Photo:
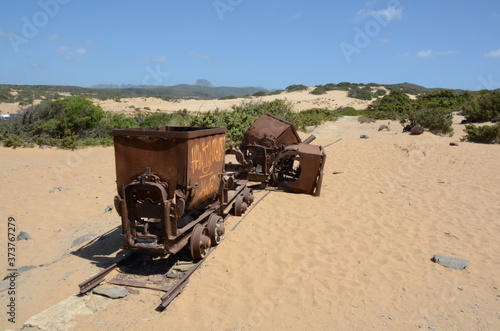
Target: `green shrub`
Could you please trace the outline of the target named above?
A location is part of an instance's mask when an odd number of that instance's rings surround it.
[[[105,115],[94,129],[94,134],[92,135],[94,138],[98,138],[111,137],[112,130],[117,129],[124,129],[137,127],[138,125],[137,121],[132,117],[127,116],[124,114],[118,113],[106,112]]]
[[[459,94],[452,90],[448,89],[443,89],[435,92],[420,94],[417,98],[417,102],[420,106],[424,107],[433,108],[437,108],[456,109],[464,106],[465,102],[471,100],[471,94],[467,92]]]
[[[283,90],[276,90],[271,92],[270,91],[269,95],[278,95],[283,93],[285,91]]]
[[[94,127],[101,120],[104,115],[104,112],[101,107],[93,104],[92,101],[86,98],[77,96],[73,96],[54,101],[50,103],[50,107],[53,109],[54,113],[61,114],[61,117],[56,118],[59,122],[60,129],[65,131],[67,128],[72,135],[76,135],[80,134],[84,131]]]
[[[356,86],[358,85],[352,83],[346,82],[341,82],[339,83],[338,83],[336,88],[339,90],[348,91],[349,91],[351,87]]]
[[[364,115],[365,113],[365,111],[359,110],[354,109],[356,108],[350,107],[346,107],[342,108],[339,108],[338,110],[341,116],[357,116]]]
[[[379,89],[375,91],[374,96],[377,97],[383,96],[387,94],[386,90],[382,89]]]
[[[261,97],[266,95],[266,92],[264,91],[257,91],[259,92],[254,92],[256,93],[252,94],[252,96],[257,97]]]
[[[351,88],[350,87],[348,94],[349,97],[364,100],[371,100],[372,96],[370,87],[367,86],[362,88],[355,86]]]
[[[338,89],[337,84],[331,83],[327,83],[329,84],[326,84],[322,86],[319,87],[322,87],[324,90],[329,91],[336,90]]]
[[[185,115],[180,112],[175,113],[157,113],[149,115],[146,115],[140,124],[141,127],[149,127],[170,126],[183,126],[190,125],[190,120],[188,115],[186,113]]]
[[[462,141],[468,141],[480,143],[500,143],[500,124],[492,125],[477,126],[470,124],[465,126],[465,130],[463,130],[467,133],[462,139]]]
[[[226,100],[235,99],[238,97],[231,95],[227,96],[224,96],[219,98],[219,100]]]
[[[268,95],[279,95],[283,93],[284,91],[285,93],[285,90],[277,89],[279,90],[275,90],[269,93]]]
[[[367,111],[376,113],[380,112],[384,115],[397,116],[405,113],[413,107],[413,103],[406,93],[400,90],[394,90],[380,99],[377,99],[373,102],[367,107]],[[372,114],[369,116],[377,116],[376,114]]]
[[[307,90],[307,86],[300,84],[293,84],[295,85],[291,85],[287,87],[286,86],[286,91],[289,92],[300,91]]]
[[[338,119],[338,113],[334,111],[323,108],[311,108],[294,114],[292,122],[298,130],[306,131],[308,126],[316,126],[320,125],[326,121],[334,121]]]
[[[485,92],[479,93],[476,97],[471,99],[464,107],[463,111],[467,120],[471,122],[480,122],[489,121],[500,118],[500,91],[496,91],[490,92]]]
[[[318,95],[326,94],[328,92],[322,87],[317,87],[312,91],[310,92],[311,94]]]
[[[409,124],[412,126],[418,124],[424,127],[433,133],[438,134],[453,134],[452,122],[453,118],[451,110],[442,108],[420,108],[418,109],[408,111],[407,115],[403,117],[400,121],[403,126]]]

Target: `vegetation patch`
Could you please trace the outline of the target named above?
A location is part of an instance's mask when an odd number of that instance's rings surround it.
[[[467,121],[472,122],[499,121],[500,119],[500,91],[481,91],[467,102],[464,107],[463,112],[465,116]]]
[[[279,99],[268,102],[248,102],[235,106],[229,111],[216,110],[204,113],[192,114],[185,109],[174,113],[143,112],[138,107],[132,116],[119,113],[105,112],[98,106],[94,105],[89,99],[81,97],[69,97],[64,99],[42,103],[38,105],[29,107],[13,118],[0,121],[0,141],[4,146],[13,147],[53,146],[68,149],[74,149],[80,147],[100,145],[107,146],[112,145],[112,130],[125,128],[171,126],[199,126],[222,127],[227,128],[227,138],[228,146],[240,143],[244,133],[259,116],[265,113],[271,114],[293,123],[298,130],[305,130],[311,126],[317,126],[328,120],[336,120],[339,115],[337,111],[320,108],[315,108],[294,113],[291,102]]]
[[[466,125],[464,132],[468,133],[462,138],[462,141],[467,141],[479,143],[500,143],[500,124],[493,125],[489,125],[477,126],[473,124]]]
[[[294,85],[287,86],[285,90],[288,92],[290,92],[303,91],[308,89],[308,87],[302,84],[294,84]]]

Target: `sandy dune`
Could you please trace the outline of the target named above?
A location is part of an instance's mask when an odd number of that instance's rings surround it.
[[[418,136],[403,135],[400,123],[390,122],[391,132],[376,131],[381,123],[359,124],[354,116],[315,128],[316,143],[325,145],[343,138],[329,147],[321,198],[271,191],[234,230],[230,231],[241,218],[231,217],[227,222],[228,236],[195,274],[184,292],[163,312],[155,312],[161,293],[142,289],[126,298],[114,301],[95,295],[73,297],[78,291],[78,284],[120,255],[119,218],[115,211],[105,212],[115,193],[113,148],[93,148],[74,152],[49,149],[0,149],[0,217],[6,230],[8,216],[16,218],[17,231],[28,231],[33,239],[16,243],[17,266],[36,266],[17,277],[17,324],[10,324],[2,313],[0,329],[20,329],[29,318],[62,301],[66,308],[49,324],[42,320],[43,314],[30,320],[36,326],[47,329],[165,330],[245,330],[412,330],[417,328],[440,330],[500,330],[500,218],[500,146],[462,143],[455,147],[448,144],[459,140],[463,128],[455,124],[456,135],[452,138],[435,136],[429,133]],[[471,264],[464,270],[448,269],[430,261],[435,253],[469,259]],[[105,237],[76,252],[86,242],[74,245],[74,240],[86,235],[96,237],[105,233]],[[0,270],[6,271],[6,248],[0,250]],[[0,301],[4,309],[9,296],[3,290]],[[370,139],[359,139],[360,134],[370,135]],[[5,243],[6,235],[3,229],[1,242]],[[257,192],[257,200],[267,192]]]
[[[359,109],[363,109],[373,101],[360,100],[348,97],[346,91],[330,91],[323,95],[314,95],[309,93],[314,88],[310,87],[307,91],[293,92],[261,97],[255,97],[241,98],[226,100],[216,100],[177,99],[172,101],[168,101],[157,98],[147,98],[143,97],[133,98],[124,98],[119,102],[112,100],[100,100],[94,99],[93,102],[101,106],[106,111],[111,111],[127,113],[133,113],[135,108],[141,108],[142,111],[147,111],[154,112],[158,111],[165,112],[174,112],[185,109],[191,112],[204,112],[216,110],[229,110],[232,106],[247,102],[260,102],[271,101],[277,99],[286,99],[294,104],[294,109],[298,111],[313,108],[326,108],[334,110],[340,107],[345,107],[349,106]],[[20,109],[18,103],[0,103],[0,114],[16,112]],[[34,103],[40,103],[39,99]],[[146,107],[150,109],[143,109]]]

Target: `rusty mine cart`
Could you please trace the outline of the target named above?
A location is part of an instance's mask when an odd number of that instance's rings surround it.
[[[117,185],[118,194],[115,198],[115,207],[121,218],[124,249],[158,255],[175,254],[189,244],[193,258],[198,259],[205,257],[211,246],[217,245],[225,235],[224,217],[231,209],[236,216],[242,215],[254,199],[252,189],[246,185],[249,181],[278,187],[288,192],[320,195],[324,164],[326,157],[323,147],[310,144],[314,135],[302,142],[292,124],[266,113],[258,118],[245,134],[239,149],[226,149],[225,128],[195,127],[163,127],[113,130],[114,139]],[[238,163],[225,163],[225,154],[235,154]]]
[[[238,149],[231,149],[227,153],[235,154],[238,164],[226,164],[226,171],[234,171],[238,173],[237,178],[243,178],[251,181],[260,182],[264,186],[268,185],[278,187],[288,192],[310,194],[316,196],[320,196],[326,154],[323,147],[309,144],[316,138],[311,136],[302,142],[292,123],[286,121],[269,114],[262,114],[244,134],[243,140]]]
[[[163,255],[171,253],[175,254],[190,242],[191,253],[194,259],[200,259],[204,257],[211,246],[216,245],[222,240],[225,232],[222,214],[232,207],[235,213],[241,215],[253,201],[253,193],[244,180],[236,180],[224,174],[225,148],[225,128],[191,127],[160,127],[156,128],[113,130],[114,139],[117,185],[118,194],[115,198],[115,206],[121,218],[125,249],[153,254]]]

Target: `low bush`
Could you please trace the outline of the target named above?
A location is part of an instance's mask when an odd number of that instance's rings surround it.
[[[467,121],[472,122],[482,122],[489,121],[500,118],[500,91],[494,91],[492,92],[488,91],[480,94],[473,98],[464,106],[463,111]]]
[[[298,130],[307,131],[307,127],[320,125],[326,121],[333,121],[337,120],[339,116],[337,112],[323,108],[311,108],[313,109],[309,109],[296,113],[293,117],[292,122]]]
[[[462,139],[462,141],[467,141],[481,143],[500,143],[500,124],[493,125],[489,125],[477,126],[473,124],[465,125],[465,129],[466,135]]]
[[[295,84],[293,85],[287,86],[285,90],[288,92],[300,91],[307,90],[307,86],[300,84]]]
[[[283,90],[276,90],[271,92],[270,91],[269,95],[278,95],[283,93],[285,91]]]
[[[363,87],[354,86],[349,89],[348,94],[349,97],[364,100],[370,100],[372,99],[372,95],[370,87],[367,86]]]
[[[238,97],[231,95],[227,96],[224,96],[219,98],[219,100],[226,100],[235,99]]]
[[[326,94],[327,92],[324,88],[320,87],[316,87],[313,91],[310,92],[311,94],[318,95]]]
[[[441,108],[420,108],[418,109],[410,110],[400,121],[403,126],[409,125],[412,127],[416,125],[420,125],[427,129],[435,134],[453,134],[452,122],[453,118],[452,111],[447,109]]]
[[[356,110],[355,108],[351,107],[345,107],[343,108],[339,108],[338,110],[341,116],[360,116],[365,114],[366,112],[362,110]]]

